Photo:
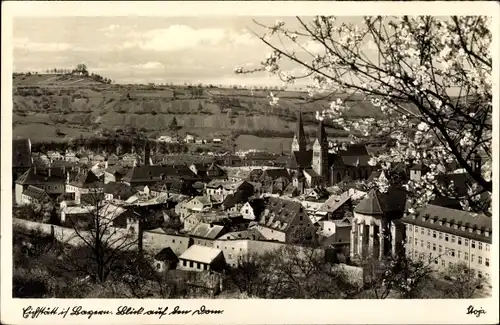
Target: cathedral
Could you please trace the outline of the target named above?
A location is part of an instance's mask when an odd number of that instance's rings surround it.
[[[302,113],[299,113],[296,132],[293,139],[291,147],[291,154],[286,167],[292,176],[292,184],[299,189],[332,186],[340,182],[363,179],[367,179],[375,168],[368,164],[370,156],[365,145],[350,145],[347,150],[334,153],[329,153],[329,144],[324,124],[322,120],[319,121],[317,132],[311,147],[305,133],[303,124]]]

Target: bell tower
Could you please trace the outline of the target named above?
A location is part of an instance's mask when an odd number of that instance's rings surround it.
[[[324,127],[323,120],[320,120],[315,141],[313,147],[313,152],[312,167],[315,172],[323,178],[323,183],[328,180],[328,142],[326,132]]]

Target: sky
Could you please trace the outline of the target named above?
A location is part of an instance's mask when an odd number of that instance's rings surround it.
[[[235,75],[234,70],[236,66],[257,67],[271,50],[250,32],[261,34],[263,30],[253,20],[270,26],[280,19],[293,26],[297,21],[291,17],[279,17],[211,16],[207,17],[44,17],[15,18],[13,35],[14,51],[14,72],[39,71],[56,68],[72,68],[81,63],[85,63],[89,71],[98,73],[113,80],[117,83],[186,83],[256,85],[273,85],[280,84],[279,80],[264,73],[245,75]],[[345,19],[357,21],[358,17]]]

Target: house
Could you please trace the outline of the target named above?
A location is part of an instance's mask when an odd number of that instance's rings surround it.
[[[258,220],[265,206],[265,201],[262,199],[253,199],[243,204],[242,208],[240,209],[240,213],[243,217],[244,218],[250,220]]]
[[[107,227],[111,226],[113,227],[127,229],[130,233],[137,234],[139,233],[139,219],[142,217],[132,209],[110,203],[108,203],[99,209],[98,213],[100,217],[108,221],[110,223],[104,223]]]
[[[316,230],[301,203],[273,197],[268,197],[266,203],[258,224],[256,229],[268,240],[274,240],[289,243],[300,241],[311,242],[315,240],[315,234]]]
[[[197,223],[194,227],[190,229],[189,233],[189,236],[194,237],[195,242],[196,244],[196,238],[208,239],[212,240],[216,239],[225,233],[225,231],[224,227],[220,225],[210,224],[202,222]]]
[[[333,195],[329,197],[319,209],[319,211],[327,212],[329,219],[339,219],[344,217],[346,212],[352,211],[352,202],[350,192],[346,191],[340,195]]]
[[[219,144],[222,143],[222,140],[219,138],[215,138],[211,141],[215,144]]]
[[[158,137],[157,141],[159,142],[172,143],[172,141],[173,137],[167,135],[163,135],[163,136]]]
[[[92,156],[91,162],[95,165],[96,164],[104,164],[105,162],[105,157],[101,155],[97,154],[97,155]]]
[[[350,244],[350,239],[352,224],[352,218],[346,217],[341,219],[331,220],[327,220],[319,221],[319,240],[321,244],[325,246],[327,245],[342,246],[346,248],[344,253],[348,254],[349,250],[347,249]]]
[[[293,198],[299,195],[299,192],[296,186],[295,186],[291,183],[289,184],[288,184],[283,192],[283,195],[290,198]]]
[[[129,169],[120,166],[118,165],[114,165],[116,166],[111,166],[106,168],[104,171],[103,175],[104,181],[105,184],[111,182],[120,182],[124,176],[128,173]]]
[[[229,195],[233,195],[239,192],[241,196],[247,197],[251,197],[254,193],[254,189],[252,185],[246,181],[240,181],[236,182],[227,182],[223,183],[222,188],[222,196],[225,197]]]
[[[141,166],[132,167],[127,174],[121,179],[132,186],[143,185],[152,185],[160,181],[165,180],[168,178],[172,178],[183,179],[189,181],[197,181],[197,176],[185,165],[174,165],[156,166],[145,165]]]
[[[60,153],[56,151],[48,151],[47,154],[48,159],[51,161],[60,160],[64,160],[64,156]]]
[[[289,181],[291,180],[291,176],[287,169],[267,169],[262,171],[262,173],[259,180],[266,186],[268,186],[276,180],[280,178],[283,178]],[[286,186],[286,184],[284,188],[283,186],[283,191]]]
[[[31,149],[31,143],[30,139],[23,139],[19,140],[12,140],[12,173],[14,182],[31,168],[33,164],[33,159]]]
[[[223,240],[242,240],[246,239],[251,240],[265,240],[264,236],[258,231],[254,228],[253,228],[241,231],[231,232],[225,234],[218,239]]]
[[[185,139],[184,137],[184,142],[187,143],[194,143],[195,138],[194,136],[190,134],[186,134]]]
[[[67,173],[66,192],[69,193],[75,193],[75,201],[80,202],[82,194],[102,193],[104,185],[96,175],[95,175],[93,171],[82,171],[75,173]]]
[[[23,205],[39,205],[47,203],[51,201],[50,197],[43,189],[30,185],[22,192],[21,202],[18,204]]]
[[[157,272],[164,272],[170,270],[175,269],[179,260],[177,256],[170,247],[166,247],[154,256],[154,266]]]
[[[227,177],[226,172],[216,164],[214,162],[210,162],[208,163],[194,163],[189,166],[190,170],[200,178],[203,179],[213,180],[214,179],[226,179]]]
[[[316,201],[323,200],[329,197],[329,193],[324,188],[316,187],[317,188],[312,188],[305,191],[304,198],[307,200],[314,200]]]
[[[225,267],[225,261],[224,256],[221,250],[216,248],[198,245],[192,245],[179,257],[179,261],[178,268],[182,270],[191,271],[222,271]]]
[[[140,159],[139,155],[130,153],[126,153],[128,154],[123,155],[121,159],[123,168],[124,167],[130,167],[128,168],[134,167],[137,165],[140,160]]]
[[[106,164],[106,169],[110,167],[116,166],[120,162],[120,158],[115,154],[112,154],[108,156],[105,162]]]
[[[196,139],[195,142],[197,144],[204,144],[207,142],[205,140],[201,139]]]
[[[20,177],[15,182],[15,196],[16,204],[22,204],[22,194],[27,187],[31,185],[41,189],[51,196],[55,196],[56,197],[65,192],[65,186],[66,180],[64,168],[54,168],[50,167],[46,168],[39,168],[35,165],[34,165]]]
[[[138,185],[133,188],[140,194],[142,194],[146,196],[149,196],[150,190],[148,186],[146,185]]]
[[[230,194],[226,197],[222,203],[221,208],[223,211],[230,212],[239,212],[244,204],[246,203],[248,199],[251,195],[249,195],[243,191],[239,191],[234,194]]]
[[[95,210],[96,206],[83,206],[73,205],[61,204],[60,215],[60,222],[64,225],[71,228],[76,227],[79,229],[87,229],[91,226],[93,226],[94,220]]]
[[[111,182],[104,185],[104,191],[105,199],[109,201],[114,200],[114,199],[126,201],[127,200],[134,195],[137,194],[137,190],[124,183],[116,182]]]
[[[215,157],[216,161],[217,164],[222,166],[231,167],[239,167],[243,165],[242,158],[235,155],[229,154],[225,154],[227,155],[217,156]]]

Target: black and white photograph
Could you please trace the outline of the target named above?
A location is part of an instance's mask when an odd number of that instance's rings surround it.
[[[498,310],[485,309],[493,297],[497,300],[498,240],[495,228],[498,220],[497,168],[498,162],[498,114],[492,114],[498,102],[498,48],[498,12],[441,15],[408,13],[342,15],[330,9],[320,14],[279,13],[253,14],[236,9],[226,14],[168,14],[135,15],[64,14],[11,16],[11,72],[6,78],[2,63],[2,79],[12,82],[10,101],[2,104],[2,226],[2,248],[6,245],[6,230],[12,255],[11,290],[1,296],[42,301],[53,299],[119,299],[119,306],[136,299],[203,300],[205,313],[222,314],[222,306],[210,311],[210,301],[236,299],[280,301],[286,299],[389,301],[458,299],[464,322],[498,318]],[[91,309],[104,308],[105,304],[95,303]]]

